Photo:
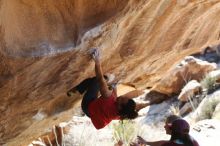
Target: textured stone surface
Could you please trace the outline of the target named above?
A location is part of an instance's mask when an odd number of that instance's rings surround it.
[[[220,120],[212,119],[208,119],[200,121],[199,122],[195,124],[191,130],[190,134],[197,140],[200,146],[212,145],[213,146],[219,146],[220,144],[219,140],[220,128]]]
[[[183,102],[186,102],[190,100],[188,99],[195,97],[193,96],[199,93],[202,91],[202,87],[200,83],[195,80],[192,80],[188,82],[183,88],[181,92],[178,97],[178,101],[179,100]]]
[[[203,61],[199,59],[197,59],[191,56],[186,56],[183,61],[179,64],[170,69],[166,75],[162,77],[162,78],[152,89],[164,94],[170,95],[175,94],[179,94],[184,86],[185,85],[191,80],[195,80],[199,81],[204,78],[205,75],[211,71],[215,70],[217,68],[217,64],[215,63],[210,63],[206,61]]]
[[[30,139],[30,133],[20,133],[26,128],[25,132],[36,131],[52,125],[44,124],[42,122],[48,123],[49,117],[37,123],[32,118],[41,108],[49,115],[54,112],[59,112],[67,109],[65,104],[75,100],[65,97],[66,91],[76,85],[81,81],[89,77],[94,76],[94,66],[86,52],[92,47],[98,47],[102,54],[103,68],[104,72],[114,72],[123,83],[130,84],[143,89],[152,87],[161,80],[161,77],[166,76],[168,70],[187,55],[199,52],[201,49],[210,44],[218,44],[219,38],[219,18],[220,4],[218,0],[203,1],[187,0],[189,1],[157,0],[102,0],[98,1],[92,0],[62,0],[58,1],[48,0],[0,0],[0,87],[1,99],[0,108],[1,112],[0,121],[0,143],[9,142],[24,142],[22,135]],[[67,106],[71,108],[72,104]]]
[[[217,119],[220,120],[220,101],[215,108],[215,109],[212,116],[213,119]]]
[[[208,74],[209,76],[217,80],[215,81],[218,83],[220,83],[220,70],[219,69],[214,71],[213,71]]]
[[[216,90],[216,91],[212,93],[214,94],[208,95],[201,101],[201,102],[195,111],[193,115],[193,118],[197,121],[198,121],[206,119],[210,119],[212,118],[219,119],[219,112],[218,108],[219,109],[218,105],[220,102],[220,90]]]

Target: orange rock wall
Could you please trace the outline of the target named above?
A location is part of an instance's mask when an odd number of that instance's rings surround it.
[[[63,98],[67,90],[76,85],[84,79],[94,75],[94,65],[86,52],[92,47],[98,47],[102,53],[103,71],[115,73],[122,82],[132,84],[139,88],[151,87],[161,79],[169,69],[187,55],[198,52],[208,45],[219,43],[220,33],[220,19],[219,15],[220,7],[220,0],[108,0],[62,0],[58,1],[50,0],[0,0],[0,89],[1,97],[0,110],[1,114],[0,119],[0,141],[7,141],[17,136],[34,122],[31,117],[40,109],[47,111],[52,111],[47,108],[60,108],[50,104],[59,97],[63,99],[60,103],[68,102],[68,98]]]

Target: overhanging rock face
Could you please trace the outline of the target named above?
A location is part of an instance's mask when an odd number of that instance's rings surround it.
[[[219,33],[220,16],[219,18],[220,5],[219,1],[215,0],[199,2],[195,1],[151,0],[146,1],[132,0],[102,0],[98,1],[92,0],[62,0],[58,1],[48,0],[0,0],[0,89],[1,97],[0,110],[1,114],[0,119],[0,140],[4,142],[16,137],[24,130],[35,122],[31,119],[40,109],[50,115],[54,112],[65,110],[63,103],[74,99],[69,99],[65,97],[66,91],[77,84],[84,79],[89,77],[94,76],[94,65],[86,52],[92,47],[98,47],[101,52],[104,72],[113,72],[122,82],[131,84],[141,88],[151,87],[160,80],[162,75],[166,74],[167,70],[187,55],[198,52],[209,44],[218,44],[220,36]],[[38,128],[32,126],[33,131]],[[46,128],[42,126],[39,128]]]
[[[25,1],[9,0],[2,0],[1,3],[1,39],[3,47],[1,50],[7,55],[14,57],[36,57],[44,55],[47,55],[53,51],[65,51],[69,50],[79,44],[82,36],[86,31],[108,19],[110,17],[114,15],[120,10],[125,7],[127,2],[125,0],[112,2],[108,0],[97,1],[75,0],[64,0],[55,2],[50,0],[41,1],[23,0]]]

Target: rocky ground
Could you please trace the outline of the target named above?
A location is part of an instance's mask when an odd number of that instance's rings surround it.
[[[69,127],[69,132],[65,135],[64,142],[65,146],[86,146],[84,145],[99,146],[101,145],[106,146],[112,146],[117,141],[118,137],[113,136],[114,130],[113,125],[118,122],[115,121],[111,124],[105,128],[100,130],[96,130],[91,123],[89,118],[85,116],[74,116],[70,122],[66,123]],[[174,108],[178,103],[177,98],[172,98],[172,99],[165,101],[161,103],[150,106],[143,109],[139,112],[140,117],[135,120],[134,128],[135,127],[139,130],[132,133],[130,133],[132,138],[131,139],[135,140],[135,135],[140,135],[146,139],[150,141],[164,139],[169,139],[169,136],[165,132],[163,127],[164,125],[164,119],[169,115],[173,113],[178,112]],[[197,110],[187,115],[189,116],[184,117],[187,121],[191,123],[191,130],[190,134],[198,140],[200,146],[220,146],[220,141],[218,140],[220,133],[220,119],[208,119],[197,122],[194,121]],[[220,90],[215,92],[215,95],[220,97]],[[123,142],[126,144],[127,141]],[[125,127],[129,125],[124,125]]]

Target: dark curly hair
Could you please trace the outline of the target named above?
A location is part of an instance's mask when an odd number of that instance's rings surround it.
[[[122,120],[127,119],[135,119],[138,115],[137,111],[135,110],[136,106],[136,104],[133,99],[129,99],[127,103],[128,104],[122,105],[121,111],[120,109],[119,113],[120,117]]]

